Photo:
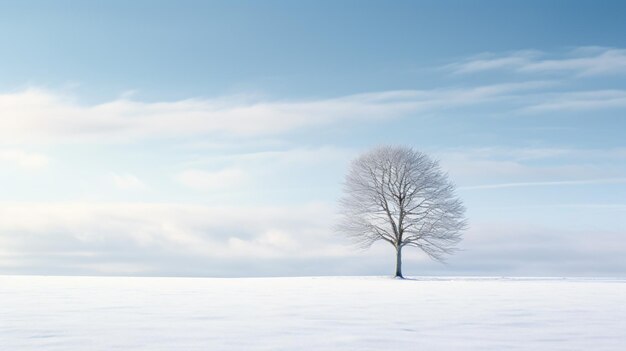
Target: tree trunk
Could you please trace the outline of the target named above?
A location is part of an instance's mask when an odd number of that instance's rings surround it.
[[[398,278],[404,278],[402,274],[402,270],[401,253],[402,247],[400,246],[399,245],[396,249],[396,264],[395,277]]]

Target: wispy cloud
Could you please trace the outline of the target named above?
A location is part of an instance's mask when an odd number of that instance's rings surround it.
[[[24,150],[8,149],[4,150],[0,149],[0,161],[10,162],[15,164],[20,167],[30,169],[37,169],[42,168],[48,165],[50,161],[48,157],[40,153],[31,152],[23,151]]]
[[[271,138],[306,128],[332,127],[344,123],[373,123],[389,119],[412,118],[419,114],[446,113],[455,109],[494,105],[509,111],[535,112],[561,110],[611,108],[622,108],[626,106],[626,92],[621,90],[604,90],[581,92],[562,92],[550,90],[556,83],[552,81],[539,80],[533,81],[462,87],[438,88],[426,90],[409,90],[387,91],[341,96],[332,98],[284,101],[241,96],[170,101],[145,102],[123,97],[108,102],[90,105],[79,103],[75,97],[40,89],[29,89],[16,92],[0,94],[0,137],[5,143],[80,142],[115,143],[150,139],[187,138],[197,136],[209,136],[222,142],[232,137]]]
[[[507,98],[512,94],[538,89],[551,83],[543,81],[535,81],[462,88],[388,91],[342,96],[333,98],[291,101],[262,100],[245,97],[237,97],[154,102],[142,102],[125,97],[100,104],[88,105],[78,103],[74,97],[39,89],[30,89],[17,92],[0,94],[0,137],[7,141],[30,141],[61,140],[65,142],[74,140],[85,141],[94,140],[108,142],[135,140],[139,138],[162,138],[185,137],[197,135],[223,135],[248,136],[275,135],[303,128],[330,125],[344,121],[360,122],[402,117],[419,112],[426,112],[480,104]]]
[[[303,274],[302,260],[310,260],[313,274],[333,272],[337,274],[371,273],[372,269],[384,273],[391,264],[387,245],[376,246],[364,256],[354,252],[348,241],[336,236],[330,228],[334,218],[332,205],[318,204],[272,207],[253,206],[215,207],[196,205],[137,203],[100,203],[0,203],[0,272],[46,272],[50,274],[122,274],[247,275],[292,273]],[[480,222],[476,219],[464,241],[464,250],[452,258],[446,272],[485,274],[487,268],[491,274],[515,274],[523,272],[545,272],[549,267],[560,274],[581,274],[572,264],[580,261],[597,265],[590,271],[603,272],[609,269],[623,272],[624,231],[603,231],[595,229],[591,236],[587,227],[570,229],[525,222]],[[413,252],[407,258],[407,265],[416,264],[414,259],[423,257]],[[418,262],[421,269],[437,270],[429,262]],[[281,266],[263,270],[273,262],[281,262]],[[580,208],[595,219],[601,211],[589,214],[585,208]]]
[[[544,96],[545,100],[541,102],[534,103],[520,110],[523,112],[534,113],[554,111],[571,111],[592,110],[605,109],[626,108],[626,91],[622,90],[599,90],[597,91],[569,92],[548,94]]]
[[[124,173],[126,174],[111,173],[110,177],[116,187],[122,190],[143,190],[147,189],[147,185],[136,176],[132,174]]]
[[[507,183],[489,184],[459,187],[459,189],[464,190],[494,189],[507,188],[529,187],[542,186],[558,186],[581,185],[606,184],[619,184],[626,183],[626,177],[622,178],[611,178],[597,179],[575,180],[548,181],[540,182],[521,182]]]
[[[570,148],[524,148],[487,147],[483,148],[451,149],[438,151],[433,154],[440,159],[444,168],[450,172],[450,176],[460,185],[460,189],[488,189],[551,186],[622,183],[626,181],[624,162],[626,154],[622,148],[594,149]]]
[[[492,147],[490,148],[454,149],[437,151],[436,155],[451,174],[464,180],[505,179],[528,179],[564,177],[573,174],[590,177],[596,175],[577,163],[563,163],[563,158],[581,154],[582,150],[577,150],[557,148],[512,148]],[[548,163],[533,164],[533,161],[545,161],[552,160]],[[553,161],[561,159],[558,164]],[[596,151],[601,154],[604,151]]]
[[[493,54],[486,54],[448,65],[445,68],[457,74],[463,74],[499,70],[509,70],[522,73],[569,73],[581,76],[588,76],[626,73],[626,49],[594,47],[584,47],[573,50],[561,55],[550,55],[544,52],[536,51],[520,51],[501,55]]]
[[[332,230],[333,207],[325,204],[311,204],[273,207],[267,206],[210,206],[158,203],[0,203],[0,257],[9,256],[13,265],[43,265],[36,270],[50,267],[57,272],[62,272],[68,261],[77,260],[69,266],[99,265],[98,269],[91,268],[86,272],[94,274],[111,273],[117,274],[119,266],[140,271],[142,267],[162,273],[172,269],[171,264],[177,264],[178,272],[193,271],[190,267],[185,267],[186,258],[193,258],[223,260],[237,260],[244,264],[253,264],[260,259],[281,259],[299,257],[325,257],[349,253],[349,249],[336,240],[331,240]]]
[[[247,179],[246,174],[243,170],[235,168],[231,168],[214,171],[209,171],[194,169],[185,170],[177,175],[176,178],[178,182],[190,188],[203,191],[232,189],[234,187],[242,186]]]
[[[576,220],[576,216],[582,215],[595,221],[606,220],[601,211],[590,211],[584,207],[578,210],[570,209],[568,218],[575,224],[572,228],[564,225],[533,223],[526,218],[517,220],[493,221],[474,223],[464,238],[464,250],[450,259],[451,269],[463,274],[474,271],[476,275],[488,269],[492,274],[511,275],[537,275],[541,276],[558,275],[607,275],[622,276],[626,268],[626,262],[622,259],[626,244],[624,240],[624,231],[617,228],[610,230],[599,229],[597,223],[586,224]],[[613,212],[609,216],[616,216]]]
[[[472,73],[495,70],[511,69],[516,70],[527,65],[542,55],[541,51],[535,51],[528,50],[524,51],[518,51],[502,55],[498,55],[490,53],[486,53],[479,55],[457,62],[446,65],[442,68],[457,74],[463,74]]]
[[[245,152],[229,153],[223,153],[206,156],[195,157],[185,164],[193,167],[219,164],[230,165],[234,164],[240,167],[255,166],[268,168],[285,167],[292,167],[295,165],[305,165],[318,168],[321,164],[326,165],[330,162],[347,162],[357,154],[358,150],[327,146],[314,147],[316,148],[308,147],[290,148],[274,150]]]

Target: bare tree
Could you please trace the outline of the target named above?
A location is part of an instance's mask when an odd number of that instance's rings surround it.
[[[455,252],[455,246],[461,239],[461,233],[466,228],[465,209],[461,201],[455,194],[455,187],[448,179],[447,174],[442,171],[437,161],[420,152],[407,147],[382,146],[374,149],[362,155],[353,161],[344,184],[344,196],[341,200],[341,219],[338,225],[338,230],[348,235],[364,248],[368,248],[375,242],[381,240],[394,246],[396,254],[396,267],[395,276],[402,278],[402,248],[407,247],[418,247],[434,260],[443,261],[445,255]]]

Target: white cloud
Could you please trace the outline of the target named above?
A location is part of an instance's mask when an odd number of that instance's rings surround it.
[[[243,239],[236,237],[229,238],[228,245],[231,249],[237,251],[242,256],[270,258],[275,256],[275,252],[280,252],[284,253],[293,252],[302,252],[302,248],[296,237],[292,234],[284,231],[273,229],[271,229],[266,232],[261,234],[257,237],[250,239]]]
[[[561,155],[569,151],[563,149],[501,148],[478,148],[474,149],[452,149],[440,151],[435,154],[441,161],[444,167],[454,176],[469,180],[490,178],[505,179],[512,177],[533,178],[538,176],[559,175],[563,172],[570,174],[575,170],[568,167],[560,166],[556,167],[552,165],[538,167],[529,165],[526,161],[537,159],[547,158]]]
[[[622,49],[607,49],[609,48],[593,53],[586,53],[586,55],[579,57],[573,57],[558,59],[539,60],[520,67],[520,71],[535,72],[544,72],[557,71],[574,72],[584,76],[609,74],[618,73],[626,73],[626,50]]]
[[[626,91],[622,90],[600,90],[598,91],[571,92],[547,94],[544,97],[544,101],[536,103],[521,109],[521,112],[537,113],[538,112],[565,111],[577,111],[602,109],[621,108],[626,107]]]
[[[22,168],[33,169],[37,169],[45,167],[49,164],[49,158],[43,154],[18,150],[0,150],[0,161],[10,162],[15,164]]]
[[[328,125],[343,121],[369,121],[400,117],[420,112],[474,105],[505,98],[516,92],[531,90],[546,86],[550,82],[527,82],[466,88],[448,89],[391,91],[359,94],[326,99],[291,101],[263,101],[240,98],[191,99],[167,102],[139,102],[126,97],[95,105],[85,105],[76,102],[74,98],[41,89],[30,89],[17,92],[0,94],[0,138],[6,141],[21,142],[36,142],[54,140],[73,141],[97,141],[110,142],[134,140],[138,138],[159,138],[182,137],[197,135],[243,135],[254,136],[279,134],[302,128]]]
[[[446,66],[447,69],[460,74],[497,70],[512,70],[517,72],[534,73],[572,73],[579,76],[588,76],[626,73],[626,49],[606,48],[597,47],[595,48],[580,48],[573,50],[558,58],[547,58],[548,54],[536,51],[520,51],[502,55],[486,54]]]
[[[150,274],[205,275],[217,272],[222,275],[295,274],[365,274],[390,272],[393,266],[393,253],[391,247],[381,244],[366,252],[359,252],[345,239],[331,230],[334,219],[333,205],[323,204],[271,207],[248,206],[224,207],[145,203],[1,203],[0,208],[0,272],[45,272],[49,274]],[[602,208],[592,212],[585,208],[563,208],[572,224],[559,228],[535,223],[536,214],[522,212],[523,222],[507,220],[496,223],[473,218],[471,229],[467,232],[459,253],[451,258],[447,267],[427,262],[416,250],[405,251],[407,270],[429,273],[526,274],[573,274],[618,272],[623,269],[624,232],[599,229],[598,224],[615,215]]]
[[[230,204],[251,203],[280,203],[286,201],[299,203],[303,201],[318,200],[323,201],[339,191],[340,182],[351,159],[358,154],[358,150],[344,148],[323,146],[321,147],[304,147],[289,149],[227,153],[214,153],[207,155],[193,155],[181,165],[182,172],[175,175],[175,179],[178,183],[196,191],[188,194],[194,196],[210,195],[203,198]]]
[[[136,203],[6,203],[0,205],[0,257],[6,257],[7,265],[13,266],[34,256],[50,265],[60,264],[64,259],[75,258],[78,265],[98,265],[98,269],[93,269],[93,273],[103,273],[108,266],[111,273],[117,273],[121,267],[130,272],[133,268],[130,263],[138,261],[140,267],[144,267],[154,254],[161,257],[166,261],[156,263],[162,267],[172,264],[183,264],[181,257],[199,257],[228,260],[237,259],[247,262],[258,258],[275,259],[334,256],[349,253],[350,249],[335,238],[331,228],[334,216],[332,206],[322,204],[276,207],[252,206],[223,207],[191,205]],[[93,260],[111,255],[110,261],[98,262]],[[172,256],[179,257],[171,263],[164,258]]]
[[[526,65],[542,55],[542,53],[537,51],[531,51],[527,50],[514,52],[507,55],[498,55],[486,53],[481,55],[475,56],[463,61],[447,65],[444,68],[458,74],[472,73],[485,71],[507,69],[517,69]]]
[[[596,276],[600,275],[621,276],[626,268],[626,262],[622,258],[626,245],[624,238],[624,231],[614,228],[610,230],[603,229],[594,224],[578,223],[577,218],[585,217],[590,218],[592,222],[605,220],[604,216],[598,212],[590,213],[588,209],[567,209],[568,219],[575,224],[574,228],[556,227],[552,224],[533,223],[528,219],[536,217],[526,212],[524,220],[490,221],[474,221],[465,236],[463,243],[463,250],[452,257],[445,272],[456,271],[460,274],[483,274],[487,271],[494,275],[520,276]]]
[[[186,170],[178,174],[176,177],[179,182],[184,185],[191,188],[204,191],[226,189],[241,186],[246,180],[246,175],[241,169],[230,168],[232,169],[224,169],[216,171],[208,171],[193,169]]]
[[[565,185],[569,182],[583,184],[591,181],[612,183],[618,180],[625,179],[626,169],[622,164],[625,157],[623,149],[578,149],[556,148],[493,148],[455,149],[441,150],[433,154],[441,160],[443,168],[450,172],[450,176],[465,189],[498,188],[549,185]]]
[[[595,179],[573,180],[544,181],[542,182],[523,182],[507,183],[487,184],[471,186],[465,186],[459,188],[465,190],[488,189],[511,188],[523,187],[546,186],[556,186],[579,185],[609,184],[619,184],[626,183],[626,177],[624,178],[607,178]]]
[[[147,189],[147,185],[134,175],[130,174],[125,174],[111,173],[110,176],[113,182],[116,187],[122,190],[143,190]]]
[[[357,154],[357,150],[327,146],[313,148],[309,147],[263,151],[259,151],[232,153],[226,153],[208,156],[195,157],[186,164],[193,166],[222,164],[229,165],[235,165],[242,168],[261,167],[266,169],[279,168],[284,172],[284,167],[289,167],[293,168],[294,165],[306,165],[312,167],[317,167],[337,162],[346,163]]]

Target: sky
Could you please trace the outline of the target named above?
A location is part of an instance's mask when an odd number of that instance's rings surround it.
[[[466,206],[469,225],[457,252],[443,264],[430,261],[421,251],[403,253],[405,275],[538,276],[626,276],[626,45],[626,5],[621,1],[380,1],[97,1],[0,1],[0,205],[0,274],[183,276],[219,276],[385,275],[393,273],[393,247],[383,243],[361,251],[333,229],[345,175],[351,160],[378,144],[407,145],[439,159]]]

